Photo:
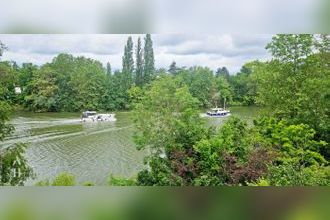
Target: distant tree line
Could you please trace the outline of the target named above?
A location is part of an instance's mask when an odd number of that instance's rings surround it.
[[[4,92],[4,97],[8,103],[20,105],[29,110],[37,112],[50,111],[56,112],[61,111],[104,110],[119,110],[132,109],[134,104],[149,86],[151,82],[161,75],[167,74],[178,76],[182,83],[187,85],[191,94],[199,100],[201,108],[229,105],[251,105],[258,104],[256,100],[255,79],[251,74],[254,67],[258,65],[258,61],[245,64],[237,74],[231,75],[226,67],[218,68],[215,72],[206,67],[180,67],[174,62],[170,65],[168,70],[155,68],[155,60],[151,35],[147,34],[142,41],[139,37],[134,48],[132,37],[128,37],[122,59],[122,69],[113,71],[109,61],[104,68],[101,62],[82,56],[78,57],[68,54],[58,54],[51,62],[40,66],[30,63],[23,63],[20,67],[14,62],[1,62],[1,69],[6,78],[3,84]],[[15,93],[15,87],[20,87],[22,94]],[[1,54],[7,48],[2,44]]]

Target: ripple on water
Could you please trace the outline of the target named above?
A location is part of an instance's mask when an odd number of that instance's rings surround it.
[[[37,175],[36,179],[27,183],[32,184],[37,181],[47,179],[51,179],[58,174],[65,171],[74,174],[79,182],[91,181],[101,185],[105,184],[110,173],[126,177],[130,177],[136,175],[138,171],[143,168],[143,160],[144,152],[136,150],[135,146],[132,139],[133,128],[130,118],[130,113],[117,113],[117,122],[101,123],[81,123],[79,119],[70,117],[66,118],[61,112],[58,118],[56,113],[50,114],[43,114],[38,118],[38,114],[18,115],[11,121],[16,129],[14,135],[6,140],[4,144],[10,145],[19,141],[28,143],[27,158]]]

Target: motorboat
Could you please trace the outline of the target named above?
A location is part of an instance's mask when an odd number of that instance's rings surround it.
[[[115,114],[111,114],[105,113],[100,114],[95,111],[86,111],[82,113],[81,120],[83,122],[95,122],[102,121],[107,122],[116,121]]]
[[[222,108],[219,108],[215,107],[217,108],[213,108],[205,114],[209,115],[207,116],[214,117],[225,117],[230,115],[230,111],[226,109]]]

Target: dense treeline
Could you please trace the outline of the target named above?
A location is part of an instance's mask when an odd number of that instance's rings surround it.
[[[38,112],[45,111],[68,111],[95,110],[112,110],[129,109],[131,103],[128,92],[131,87],[135,86],[142,87],[150,82],[154,77],[154,56],[151,36],[147,34],[144,40],[144,48],[139,37],[135,53],[136,55],[136,65],[134,65],[134,51],[132,38],[129,37],[124,51],[123,62],[123,66],[121,71],[112,72],[110,63],[105,67],[98,61],[84,57],[75,57],[69,54],[60,54],[53,59],[52,62],[45,64],[40,67],[30,63],[25,63],[20,67],[14,62],[2,62],[0,66],[6,77],[5,89],[6,89],[5,97],[7,101],[13,104],[19,104],[30,110]],[[23,92],[19,95],[15,95],[15,87],[20,87]]]
[[[167,70],[161,69],[156,70],[151,35],[147,34],[144,39],[144,43],[139,37],[135,48],[131,36],[127,41],[122,59],[122,69],[112,72],[110,61],[105,67],[98,61],[84,57],[75,57],[69,54],[59,54],[49,63],[39,66],[29,63],[23,63],[20,67],[14,62],[1,62],[0,68],[5,78],[2,82],[5,89],[5,98],[9,103],[20,105],[29,110],[37,112],[50,111],[54,112],[63,111],[104,110],[115,110],[132,109],[135,99],[136,92],[141,92],[142,88],[146,89],[157,76],[164,74],[178,75],[183,83],[187,85],[191,94],[200,101],[200,107],[222,106],[226,102],[227,104],[246,105],[255,104],[255,96],[251,74],[251,64],[246,64],[237,75],[230,75],[226,67],[220,68],[215,72],[206,67],[195,67],[187,68],[177,67],[174,61]],[[15,87],[21,88],[21,94],[15,93]]]
[[[237,74],[231,76],[225,66],[214,71],[206,67],[178,67],[174,61],[167,70],[155,70],[151,36],[147,34],[143,43],[139,37],[135,49],[130,36],[125,46],[121,71],[112,72],[110,63],[104,68],[100,62],[83,57],[74,57],[68,54],[61,54],[54,58],[52,62],[39,67],[32,64],[23,64],[20,68],[14,63],[0,62],[1,85],[0,132],[3,136],[8,135],[7,114],[10,105],[19,104],[34,111],[65,111],[134,109],[136,129],[135,140],[139,149],[150,148],[150,153],[145,160],[148,169],[139,172],[137,179],[131,180],[110,177],[109,185],[282,185],[330,185],[329,160],[330,156],[329,143],[330,123],[329,119],[330,75],[330,40],[328,35],[275,35],[266,48],[272,55],[272,59],[266,62],[254,61],[245,64]],[[259,105],[267,107],[265,113],[255,120],[253,127],[241,120],[232,116],[220,129],[209,128],[199,114],[200,109],[212,106],[228,105]],[[62,178],[70,185],[74,184],[74,178],[66,173]],[[22,93],[18,95],[14,92],[17,85],[22,89]],[[51,183],[39,183],[46,186]],[[58,185],[59,180],[52,185]]]

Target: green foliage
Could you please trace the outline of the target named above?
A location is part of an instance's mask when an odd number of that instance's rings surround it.
[[[0,58],[3,54],[3,53],[7,48],[0,40]]]
[[[34,185],[36,186],[40,186],[41,187],[45,186],[49,186],[52,184],[48,181],[50,180],[41,180],[43,181],[39,181]]]
[[[122,71],[115,71],[113,75],[110,63],[104,68],[100,62],[95,60],[83,57],[75,57],[69,54],[60,54],[53,59],[51,63],[43,65],[39,68],[31,64],[25,64],[20,68],[16,68],[8,63],[0,63],[0,75],[3,79],[7,78],[0,83],[7,83],[3,88],[7,91],[1,91],[8,100],[12,101],[16,99],[27,108],[36,112],[51,111],[71,111],[94,110],[109,110],[128,109],[132,107],[131,98],[128,92],[130,88],[134,85],[133,78],[134,78],[136,85],[141,87],[151,81],[155,76],[154,59],[151,36],[146,34],[144,48],[142,48],[141,38],[138,42],[138,51],[136,63],[136,71],[134,71],[133,46],[133,42],[131,37],[128,38],[124,51]],[[14,85],[18,84],[22,90],[22,95],[14,95]],[[18,79],[8,77],[13,77],[17,75]]]
[[[108,185],[113,186],[134,186],[136,185],[136,181],[133,179],[129,179],[120,177],[116,177],[112,175],[111,174],[108,181]]]
[[[9,113],[11,109],[9,104],[7,102],[1,101],[0,102],[0,141],[4,141],[3,140],[6,136],[10,135],[13,130],[13,126],[10,125],[6,123],[8,121]]]
[[[175,139],[180,139],[182,135],[190,134],[190,138],[198,138],[193,135],[193,130],[186,134],[184,129],[188,129],[190,125],[193,129],[196,124],[202,129],[199,123],[202,124],[202,123],[196,108],[198,101],[191,96],[186,86],[181,87],[176,80],[166,75],[165,77],[154,82],[149,90],[147,90],[142,102],[137,107],[135,121],[139,132],[136,137],[137,142],[140,147],[144,147],[148,145],[153,148],[160,150],[160,148],[170,148]],[[189,123],[187,128],[185,122]]]
[[[320,153],[320,149],[327,144],[323,141],[315,141],[314,139],[315,131],[305,124],[291,125],[287,122],[283,120],[277,121],[273,118],[264,118],[254,122],[263,138],[269,141],[280,153],[280,154],[277,160],[282,164],[293,164],[305,167],[315,165],[322,165],[327,163],[323,156]]]
[[[223,68],[218,68],[216,72],[216,76],[218,77],[222,77],[228,80],[230,76],[228,69],[225,67],[221,67]]]
[[[122,59],[122,72],[124,80],[121,82],[123,83],[122,85],[125,89],[125,90],[129,89],[131,85],[133,80],[134,68],[133,49],[133,42],[132,37],[129,37],[127,41],[127,43],[124,50],[124,55]]]
[[[0,185],[10,185],[14,186],[19,185],[23,185],[25,181],[29,178],[34,176],[32,169],[27,163],[27,161],[24,157],[26,145],[20,143],[5,148],[3,147],[0,148]],[[14,127],[6,122],[9,120],[9,114],[11,109],[10,105],[6,102],[0,99],[0,142],[2,141],[13,132]],[[0,97],[7,92],[4,90],[0,90]],[[0,84],[5,82],[5,80],[0,82]]]
[[[330,122],[328,117],[329,101],[330,74],[329,69],[329,49],[326,49],[329,41],[327,37],[320,38],[310,35],[277,35],[267,47],[273,55],[273,60],[255,71],[254,73],[257,84],[257,102],[264,105],[268,106],[276,117],[285,119],[294,124],[307,124],[316,131],[315,139],[330,142],[329,135],[329,126]],[[322,155],[329,159],[330,153],[328,145],[322,148]]]
[[[315,131],[307,125],[303,124],[293,125],[283,120],[278,121],[274,118],[264,118],[255,122],[256,127],[263,139],[269,142],[273,149],[277,152],[277,156],[273,164],[269,168],[268,174],[264,178],[270,185],[287,186],[302,186],[329,185],[329,168],[328,163],[324,157],[320,153],[322,148],[326,146],[325,141],[315,141]]]
[[[62,172],[64,173],[59,174],[54,180],[51,185],[54,186],[74,186],[76,185],[75,176],[74,176],[71,174],[66,172]]]
[[[209,68],[199,67],[193,67],[187,70],[185,69],[180,70],[177,74],[177,78],[183,83],[188,86],[190,92],[193,97],[197,98],[201,107],[208,107],[210,104],[211,99],[213,90],[212,91],[213,83],[213,77],[214,79],[213,73]]]
[[[153,45],[152,41],[151,36],[150,34],[147,34],[144,40],[143,60],[144,64],[143,66],[144,76],[144,82],[145,84],[149,84],[153,78],[154,76],[155,71],[154,62],[155,62],[154,58]]]
[[[298,62],[306,57],[312,53],[313,40],[313,36],[309,34],[278,34],[280,35],[275,35],[272,39],[272,41],[266,46],[266,50],[267,49],[272,53],[273,57],[278,59],[282,62],[284,63],[288,63],[292,62],[294,65],[298,65]]]
[[[36,111],[57,111],[58,103],[57,96],[58,98],[58,87],[56,84],[56,72],[48,66],[44,66],[44,67],[37,71],[33,79],[28,86],[29,86],[31,90],[31,94],[25,97],[26,102],[27,102],[30,109]]]
[[[139,37],[138,40],[135,55],[136,53],[136,60],[135,77],[135,85],[141,87],[144,85],[143,67],[143,58],[142,49],[141,40]]]
[[[28,71],[30,75],[32,71],[32,79],[27,80],[27,85],[23,86],[23,93],[25,96],[25,106],[35,111],[77,111],[87,109],[108,109],[107,103],[105,103],[107,96],[107,82],[105,72],[100,62],[82,57],[78,57],[76,58],[71,55],[65,54],[60,54],[49,64],[44,65],[40,69],[36,70],[32,67],[22,67],[28,69],[22,72]]]
[[[128,93],[130,100],[131,104],[134,106],[138,104],[139,103],[141,103],[144,96],[144,92],[145,92],[142,88],[138,87],[131,87],[133,88],[129,89]]]
[[[111,76],[112,72],[112,70],[110,62],[107,62],[106,71],[107,75],[110,76]]]
[[[13,63],[5,62],[0,62],[0,101],[5,101],[12,104],[16,102],[15,89],[15,83],[16,85],[18,79],[16,73],[17,73],[12,64]]]
[[[194,147],[197,156],[196,161],[199,172],[194,181],[194,185],[228,185],[245,184],[262,176],[267,170],[267,165],[271,162],[272,158],[270,152],[261,145],[257,149],[253,147],[254,142],[252,141],[251,136],[255,135],[252,130],[248,129],[246,123],[235,117],[231,117],[212,138],[200,140]]]
[[[224,106],[227,102],[228,103],[232,102],[232,98],[233,94],[232,89],[230,86],[230,85],[225,77],[220,76],[215,79],[215,82],[213,86],[214,91],[211,92],[213,93],[212,98],[213,102],[215,103],[214,106],[219,106],[223,104]]]
[[[302,168],[289,164],[285,165],[274,166],[270,167],[269,172],[267,176],[267,181],[269,185],[276,186],[329,186],[330,182],[329,167],[322,167],[314,166],[301,169]]]
[[[65,172],[61,173],[55,177],[53,181],[47,180],[43,180],[36,183],[35,186],[75,186],[76,184],[75,176],[69,173]],[[84,186],[92,186],[93,184],[94,183],[87,182],[82,185]]]
[[[258,68],[263,65],[263,64],[257,61],[256,61],[245,64],[241,69],[240,72],[235,75],[230,77],[228,80],[231,87],[233,91],[233,102],[236,104],[247,105],[251,105],[255,104],[256,100],[256,80],[255,80],[253,72],[255,71],[254,69]]]
[[[181,157],[188,153],[192,148],[193,144],[207,135],[207,132],[197,110],[198,101],[190,95],[188,88],[185,86],[181,86],[179,82],[169,75],[153,82],[142,101],[137,107],[135,121],[138,131],[134,137],[139,149],[144,148],[148,148],[151,152],[151,156],[146,158],[146,162],[151,168],[151,170],[146,170],[140,173],[138,178],[139,184],[144,185],[151,183],[154,185],[177,185],[181,178],[176,172],[177,168],[174,166],[180,166],[180,164],[170,164],[165,158],[170,158]],[[191,162],[189,158],[181,162],[188,166]],[[164,179],[160,182],[156,182],[159,178]],[[140,176],[144,176],[143,180]]]
[[[32,177],[34,177],[34,174],[32,168],[28,165],[27,161],[24,157],[24,156],[26,145],[22,144],[17,144],[15,145],[4,149],[0,149],[0,186],[7,185],[15,186],[19,185],[23,185],[26,180]]]
[[[176,62],[174,60],[170,65],[168,71],[170,74],[176,75],[179,70],[180,69],[176,66]]]

